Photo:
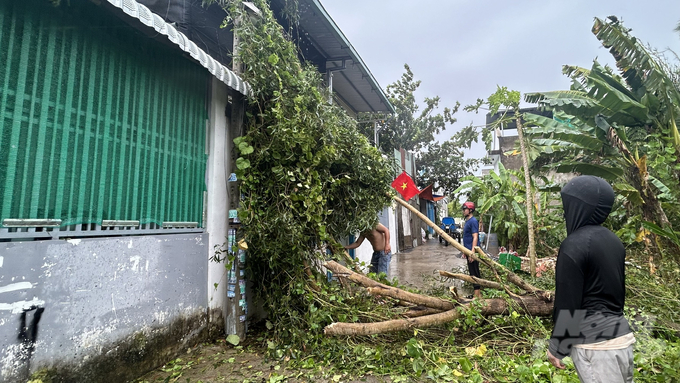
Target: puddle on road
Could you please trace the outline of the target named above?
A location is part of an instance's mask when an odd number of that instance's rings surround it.
[[[466,259],[460,258],[461,253],[452,246],[445,246],[434,239],[430,239],[422,245],[404,252],[393,255],[390,267],[390,278],[396,277],[402,285],[417,288],[424,292],[435,287],[446,286],[456,286],[460,294],[465,295],[471,294],[471,289],[463,286],[462,281],[441,278],[437,271],[442,270],[453,272],[467,273]]]

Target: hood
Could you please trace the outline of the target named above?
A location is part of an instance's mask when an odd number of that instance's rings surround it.
[[[600,225],[605,221],[611,211],[614,202],[615,196],[613,189],[606,181],[601,178],[593,176],[578,176],[567,183],[561,190],[561,194],[565,216],[567,232],[568,235],[583,226],[590,225]]]

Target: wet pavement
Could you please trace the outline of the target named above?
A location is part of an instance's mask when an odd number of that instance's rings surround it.
[[[390,278],[396,277],[400,283],[408,287],[413,287],[423,291],[427,290],[438,285],[455,286],[460,290],[463,282],[440,278],[437,270],[444,270],[454,272],[467,273],[467,269],[466,260],[461,258],[461,252],[451,245],[445,246],[436,239],[428,239],[423,245],[393,255],[390,266],[389,273]]]

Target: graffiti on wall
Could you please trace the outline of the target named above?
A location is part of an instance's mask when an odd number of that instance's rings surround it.
[[[9,318],[17,318],[19,323],[15,343],[6,345],[8,351],[2,361],[2,370],[0,376],[5,379],[15,379],[19,381],[26,381],[30,373],[30,361],[33,355],[38,334],[38,325],[44,312],[44,302],[33,295],[31,300],[25,299],[29,296],[29,291],[35,287],[33,283],[26,281],[17,282],[16,280],[21,278],[13,277],[8,281],[3,281],[7,273],[1,273],[0,283],[12,282],[0,286],[0,313],[3,317],[2,323],[8,322]],[[4,265],[4,257],[0,256],[0,270]]]

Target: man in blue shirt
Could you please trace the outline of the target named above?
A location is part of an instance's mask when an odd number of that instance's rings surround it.
[[[465,222],[463,230],[463,244],[467,249],[472,250],[478,245],[479,237],[479,224],[477,219],[473,215],[475,208],[475,203],[468,201],[463,204],[462,208],[465,219]],[[474,277],[481,278],[479,266],[479,261],[468,259],[468,265],[469,275]],[[475,298],[482,298],[481,294],[480,285],[476,284],[473,284]]]

